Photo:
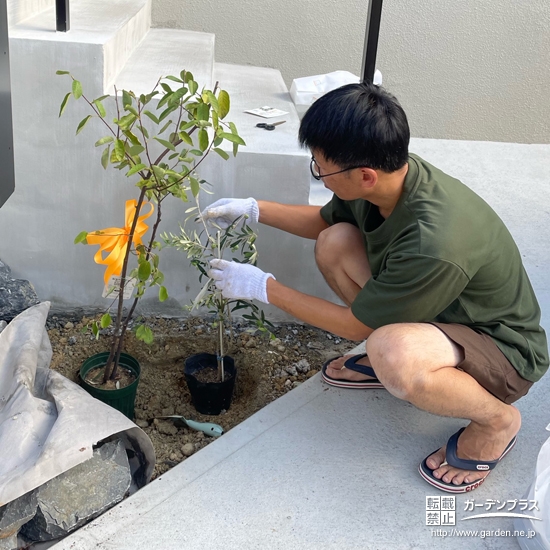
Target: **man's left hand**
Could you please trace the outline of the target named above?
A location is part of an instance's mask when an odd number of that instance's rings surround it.
[[[270,278],[276,278],[270,273],[266,273],[256,267],[249,264],[244,264],[218,259],[210,260],[211,270],[207,273],[211,278],[215,280],[216,287],[222,291],[222,295],[226,298],[233,299],[258,300],[268,305],[269,301],[267,295],[267,280]]]

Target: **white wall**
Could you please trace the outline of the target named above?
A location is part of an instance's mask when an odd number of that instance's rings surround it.
[[[378,62],[384,76],[384,83],[401,101],[409,116],[413,135],[423,137],[539,143],[550,143],[550,2],[546,0],[492,0],[484,2],[477,0],[424,0],[416,2],[401,0],[384,0]],[[216,60],[279,68],[289,85],[292,78],[344,69],[360,74],[368,0],[301,0],[262,0],[153,0],[153,25],[216,33]]]

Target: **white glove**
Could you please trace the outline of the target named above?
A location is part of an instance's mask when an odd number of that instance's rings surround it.
[[[246,214],[252,222],[257,223],[259,218],[259,209],[257,201],[253,198],[242,199],[224,198],[216,201],[201,212],[201,215],[205,221],[210,221],[225,229],[231,225],[235,220],[241,216]]]
[[[254,266],[249,264],[244,264],[218,259],[214,259],[209,261],[212,269],[208,272],[209,277],[215,280],[216,287],[220,290],[225,298],[234,299],[258,300],[267,304],[269,303],[267,295],[267,280],[270,278],[276,278],[270,273],[266,273]]]

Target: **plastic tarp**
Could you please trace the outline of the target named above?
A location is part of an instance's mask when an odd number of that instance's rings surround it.
[[[150,480],[155,462],[155,454],[149,437],[123,414],[93,398],[78,385],[49,368],[52,355],[52,349],[45,326],[50,304],[45,302],[26,310],[11,321],[0,334],[0,507],[92,457],[93,445],[105,439],[121,438],[130,451],[132,472],[138,488]]]

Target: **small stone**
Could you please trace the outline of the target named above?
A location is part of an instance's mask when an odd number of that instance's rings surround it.
[[[182,446],[182,452],[184,456],[188,457],[192,455],[195,451],[195,446],[191,443],[186,443],[186,444]]]
[[[70,336],[68,340],[68,344],[71,345],[71,346],[76,344],[77,342],[77,338],[74,336]]]
[[[307,345],[308,348],[313,349],[323,349],[324,346],[321,344],[317,342],[308,342]]]
[[[289,379],[287,379],[284,384],[285,387],[291,387],[292,383]]]
[[[178,430],[171,422],[167,422],[159,421],[157,425],[157,430],[161,433],[167,435],[175,435],[177,434]]]
[[[170,347],[167,343],[167,345],[165,345],[164,349],[166,350],[164,351],[168,351],[170,348]]]
[[[256,346],[256,340],[253,338],[251,338],[246,342],[245,347],[246,348],[255,348]]]
[[[162,409],[162,415],[160,416],[171,416],[175,414],[175,410],[173,406],[171,406]]]
[[[65,329],[72,329],[74,328],[74,324],[73,323],[69,321],[70,322],[67,322],[64,326]]]
[[[316,371],[315,370],[311,370],[306,374],[306,378],[308,379],[315,375],[316,373]]]
[[[3,320],[1,320],[0,323],[0,334],[7,326],[7,322]]]
[[[310,368],[311,368],[309,362],[305,359],[301,359],[301,360],[294,364],[294,366],[299,373],[304,374],[308,372],[309,372]]]
[[[171,459],[169,460],[176,461],[177,459],[177,455],[175,453],[171,453],[169,457]]]
[[[135,422],[137,426],[143,429],[143,428],[147,428],[149,427],[149,423],[147,420],[143,419],[136,419],[136,421]]]
[[[281,340],[279,338],[275,338],[269,342],[269,345],[275,347],[281,344]]]
[[[332,340],[333,336],[332,338],[332,335],[327,333],[326,335],[327,339]]]
[[[296,367],[291,365],[292,366],[285,367],[285,369],[284,369],[288,374],[292,376],[296,376],[297,375],[297,371]]]
[[[296,388],[302,384],[302,382],[298,381],[294,381],[292,385],[293,390],[295,388]]]
[[[285,346],[281,345],[280,345],[276,347],[279,352],[284,352],[286,350]]]

